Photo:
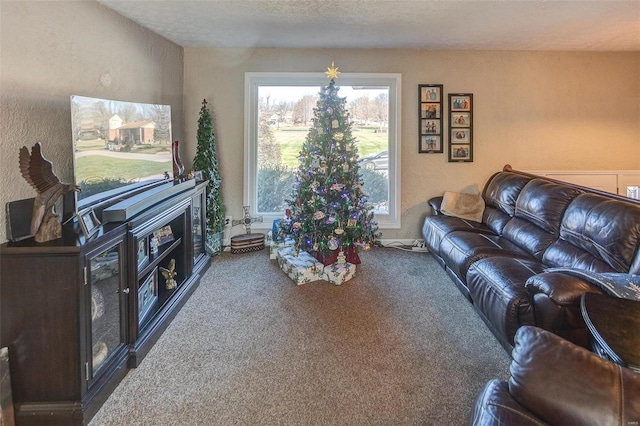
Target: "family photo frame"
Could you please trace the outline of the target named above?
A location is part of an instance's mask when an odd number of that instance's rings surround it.
[[[448,162],[473,162],[473,94],[469,93],[455,93],[448,95],[449,123],[449,143]]]
[[[149,250],[149,239],[146,237],[137,240],[137,264],[139,270],[145,266],[146,266],[150,259]]]
[[[100,222],[97,217],[93,209],[90,210],[79,215],[78,223],[86,239],[89,239],[95,235],[99,230]]]
[[[419,145],[418,153],[444,153],[443,132],[443,111],[442,107],[443,93],[443,84],[420,84],[418,88],[419,92]]]
[[[140,286],[138,290],[138,323],[141,325],[148,316],[158,299],[158,269],[154,268],[153,270]]]

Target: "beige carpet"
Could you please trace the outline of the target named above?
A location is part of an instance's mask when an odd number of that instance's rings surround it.
[[[376,248],[362,254],[355,278],[339,287],[322,281],[297,287],[269,257],[267,250],[249,254],[234,255],[227,253],[215,258],[196,291],[139,367],[129,373],[89,425],[459,425],[466,424],[477,392],[489,378],[508,378],[509,357],[444,272],[428,254]]]

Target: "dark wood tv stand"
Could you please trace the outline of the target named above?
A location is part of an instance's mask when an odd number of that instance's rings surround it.
[[[0,347],[8,346],[16,425],[86,425],[129,370],[139,364],[197,286],[210,261],[204,250],[206,182],[195,185],[186,185],[164,197],[155,197],[142,211],[124,221],[102,225],[96,237],[87,241],[72,225],[63,227],[63,238],[45,243],[35,243],[32,239],[1,244],[0,249]],[[171,264],[175,265],[175,286],[164,278],[162,271],[170,269]],[[154,235],[159,241],[156,253],[153,249],[151,241]]]

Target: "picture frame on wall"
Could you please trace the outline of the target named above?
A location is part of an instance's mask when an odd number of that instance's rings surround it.
[[[441,103],[430,102],[421,103],[421,110],[420,119],[434,119],[442,117],[441,107]]]
[[[440,120],[432,119],[422,120],[422,125],[421,134],[430,135],[441,135],[441,127],[440,129],[441,124]]]
[[[473,95],[471,94],[449,94],[450,106],[450,111],[471,111],[471,102]]]
[[[470,112],[454,112],[451,117],[452,121],[452,125],[463,128],[468,127],[470,127],[471,119],[471,117]]]
[[[456,128],[452,128],[451,131],[450,140],[452,144],[470,143],[470,129]]]
[[[472,162],[474,146],[473,143],[473,94],[469,93],[456,93],[448,95],[449,121],[449,139],[448,162]]]
[[[419,100],[419,132],[419,145],[418,153],[444,153],[443,134],[443,117],[442,110],[443,88],[443,84],[420,84],[418,88],[419,92],[418,96]]]
[[[452,143],[450,146],[450,156],[453,161],[467,161],[471,159],[470,144],[456,144]]]
[[[420,148],[420,152],[442,152],[443,148],[441,135],[421,135]]]

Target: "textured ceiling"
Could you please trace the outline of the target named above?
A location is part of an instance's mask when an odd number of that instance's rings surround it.
[[[96,0],[100,3],[183,47],[196,47],[401,48],[494,50],[582,50],[605,51],[640,51],[640,0],[594,0],[590,1],[520,0],[487,1],[481,0],[270,0],[146,0]]]

